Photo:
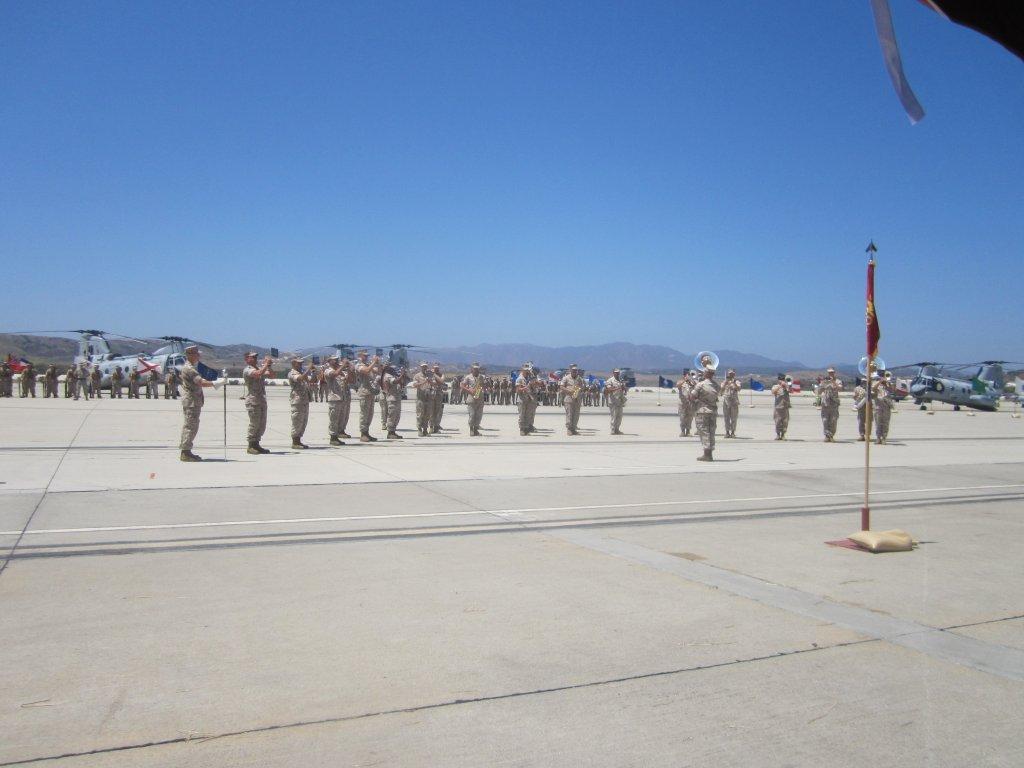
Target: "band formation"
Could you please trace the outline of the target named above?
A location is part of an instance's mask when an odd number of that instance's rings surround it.
[[[291,358],[287,379],[290,389],[292,449],[307,449],[302,440],[307,427],[310,401],[327,401],[330,446],[344,446],[354,392],[359,408],[359,442],[377,442],[370,433],[375,406],[379,406],[381,428],[389,440],[402,440],[397,429],[408,384],[414,388],[418,434],[424,437],[438,433],[445,404],[466,404],[470,436],[478,436],[485,403],[518,406],[520,436],[536,432],[534,421],[538,405],[558,405],[565,409],[567,435],[577,436],[581,406],[598,405],[609,408],[611,435],[619,435],[629,387],[617,368],[603,385],[587,381],[574,363],[558,381],[540,379],[531,363],[524,363],[516,379],[486,376],[476,362],[465,376],[449,380],[438,364],[421,363],[412,377],[361,350],[355,361],[331,355],[323,366],[304,368],[305,358]],[[720,400],[725,438],[736,438],[741,383],[731,369],[720,382],[711,360],[704,360],[702,370],[685,371],[676,384],[681,437],[698,434],[704,451],[698,460],[713,461]],[[195,345],[185,348],[186,361],[180,372],[171,367],[163,378],[154,371],[142,374],[117,368],[111,373],[110,398],[120,398],[126,388],[128,398],[159,398],[158,385],[164,383],[164,399],[181,399],[184,419],[179,449],[182,462],[202,461],[192,450],[199,425],[205,388],[222,386],[203,378],[196,367],[201,353]],[[258,455],[270,452],[260,444],[267,425],[266,380],[274,375],[271,358],[248,352],[242,376],[249,420],[247,453]],[[860,441],[864,441],[869,398],[877,443],[886,442],[893,403],[893,386],[884,372],[875,372],[869,385],[860,379],[853,393]],[[835,441],[842,383],[830,367],[815,388],[826,443]],[[69,367],[64,377],[64,396],[75,399],[101,397],[100,370],[83,365]],[[791,379],[781,373],[772,387],[775,440],[786,440],[791,404]],[[19,379],[20,397],[35,397],[39,378],[30,362]],[[44,398],[58,397],[60,377],[53,364],[41,376]],[[0,365],[0,397],[13,397],[13,372],[5,362]]]

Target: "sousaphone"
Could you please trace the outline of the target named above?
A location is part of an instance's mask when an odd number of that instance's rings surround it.
[[[875,356],[873,359],[873,373],[883,370],[886,370],[887,366],[882,358]],[[863,376],[867,377],[868,373],[867,368],[869,359],[865,356],[860,359],[858,366],[858,372]]]
[[[719,357],[713,351],[701,351],[696,354],[693,360],[693,364],[695,368],[701,371],[708,369],[716,371],[720,363]]]

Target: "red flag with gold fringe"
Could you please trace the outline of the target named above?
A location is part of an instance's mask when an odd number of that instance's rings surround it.
[[[878,353],[878,347],[881,335],[878,319],[875,307],[874,277],[875,263],[872,255],[878,250],[872,242],[867,249],[870,254],[867,271],[866,312],[867,344],[867,356],[873,359]]]

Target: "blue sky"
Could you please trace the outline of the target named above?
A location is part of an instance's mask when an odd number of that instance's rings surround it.
[[[928,115],[911,127],[884,72],[868,2],[454,3],[4,3],[0,10],[0,248],[7,283],[0,328],[99,327],[140,335],[179,333],[222,343],[247,341],[286,347],[344,340],[431,345],[520,342],[560,345],[628,341],[694,348],[731,348],[814,364],[858,359],[863,347],[864,248],[871,237],[879,246],[878,305],[887,360],[1024,358],[1024,304],[1022,300],[1024,63],[990,40],[941,18],[914,0],[892,0],[906,73]]]

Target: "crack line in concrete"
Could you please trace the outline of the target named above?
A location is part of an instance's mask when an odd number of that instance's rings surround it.
[[[687,580],[753,600],[764,605],[850,629],[863,635],[912,649],[943,660],[1008,679],[1024,681],[1024,651],[1014,648],[951,633],[906,619],[883,615],[830,600],[824,597],[741,573],[675,557],[669,554],[586,530],[578,529],[548,530],[548,535],[589,549],[677,575]]]
[[[876,639],[862,639],[823,646],[819,646],[713,663],[550,687],[438,702],[350,715],[292,722],[206,735],[180,737],[90,750],[29,758],[0,763],[0,768],[48,761],[188,743],[200,743],[216,739],[320,725],[338,724],[376,717],[420,712],[457,706],[506,700],[531,696],[565,692],[716,669],[752,663],[776,660],[787,657],[878,642]]]
[[[31,523],[46,497],[52,484],[68,454],[89,417],[95,411],[97,406],[93,404],[93,407],[85,413],[79,425],[57,463],[46,485],[28,517],[18,536],[0,564],[0,576],[2,576],[26,533]]]

